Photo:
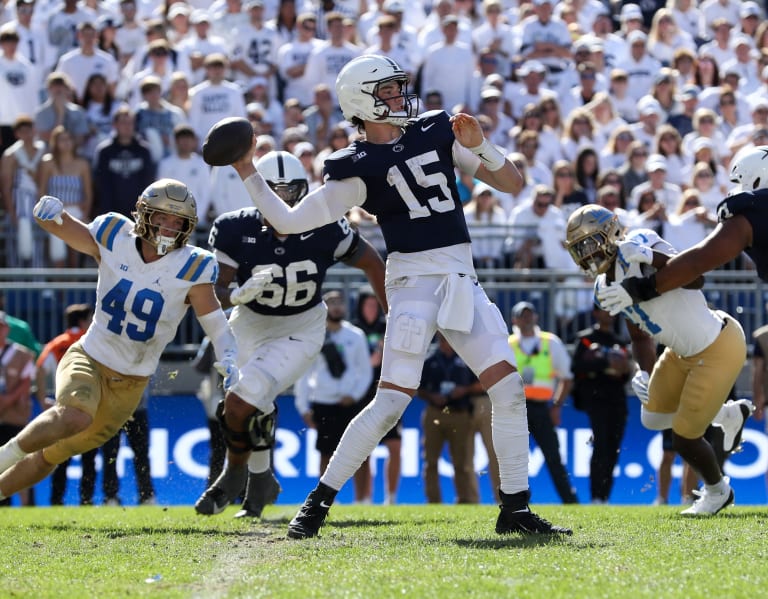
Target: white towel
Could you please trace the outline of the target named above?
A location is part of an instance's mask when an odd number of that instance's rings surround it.
[[[455,330],[467,334],[472,330],[474,315],[474,280],[468,275],[448,274],[435,292],[437,296],[445,286],[445,295],[437,315],[437,324],[442,329]]]

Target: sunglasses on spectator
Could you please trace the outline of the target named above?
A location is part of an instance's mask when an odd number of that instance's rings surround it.
[[[545,209],[549,207],[550,203],[550,202],[546,201],[542,202],[543,201],[536,200],[534,203],[534,207],[538,209]]]
[[[569,178],[573,176],[572,173],[568,172],[557,172],[555,176],[558,177],[565,178]]]
[[[684,202],[684,207],[698,207],[700,202],[696,199],[689,199]]]
[[[713,174],[710,172],[702,171],[704,172],[700,172],[695,175],[698,178],[709,178],[713,177]]]
[[[647,157],[648,155],[648,153],[647,152],[639,151],[637,152],[632,152],[632,156],[635,157]]]
[[[699,123],[702,124],[714,124],[714,119],[707,117],[708,118],[704,118],[700,119]]]
[[[632,141],[635,139],[634,138],[631,134],[627,133],[623,133],[618,135],[617,136],[616,140],[627,141]]]

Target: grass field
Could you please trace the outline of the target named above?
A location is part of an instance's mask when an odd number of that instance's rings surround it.
[[[681,507],[539,506],[536,511],[548,519],[575,529],[572,538],[499,537],[493,531],[497,510],[494,506],[335,506],[320,538],[294,542],[285,538],[286,525],[296,506],[269,506],[261,523],[234,520],[235,506],[215,518],[198,517],[191,507],[80,508],[33,508],[0,510],[0,597],[71,598],[146,597],[208,597],[365,598],[391,597],[422,598],[484,597],[493,598],[685,598],[752,599],[768,595],[768,509],[761,507],[733,507],[716,518],[692,520],[677,515]]]

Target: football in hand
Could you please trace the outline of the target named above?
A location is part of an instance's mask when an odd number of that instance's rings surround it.
[[[206,163],[212,166],[223,166],[231,164],[242,158],[250,149],[252,145],[254,131],[252,125],[247,119],[240,117],[229,117],[221,120],[212,126],[207,135],[202,148],[202,154]]]

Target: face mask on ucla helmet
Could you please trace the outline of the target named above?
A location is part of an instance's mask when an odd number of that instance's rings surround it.
[[[136,209],[133,214],[135,221],[135,231],[138,236],[147,241],[155,247],[158,254],[163,255],[170,251],[184,246],[198,223],[196,201],[186,185],[174,179],[160,179],[150,185],[143,191],[136,204]],[[152,224],[152,217],[157,213],[163,213],[184,218],[184,226],[172,236],[161,235],[158,226]]]
[[[591,204],[579,208],[571,214],[568,220],[566,235],[566,247],[577,265],[586,273],[593,276],[607,272],[617,255],[617,242],[622,238],[622,230],[616,215],[607,209],[597,205]]]

